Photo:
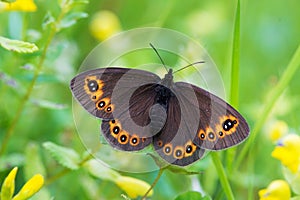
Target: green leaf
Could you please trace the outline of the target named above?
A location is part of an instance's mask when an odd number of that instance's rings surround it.
[[[169,165],[168,163],[159,156],[156,154],[150,153],[145,154],[148,155],[154,160],[156,164],[159,168],[163,168]]]
[[[25,149],[25,162],[24,169],[25,177],[27,180],[31,178],[33,176],[38,173],[44,176],[45,177],[47,177],[46,172],[46,170],[42,162],[40,155],[40,150],[39,146],[35,143],[32,142],[28,144]]]
[[[71,10],[74,6],[82,4],[87,4],[90,2],[87,0],[59,0],[59,4],[61,8],[67,10]]]
[[[67,108],[67,105],[63,104],[55,103],[50,101],[39,99],[32,99],[31,102],[36,105],[43,108],[52,109],[59,110]]]
[[[55,144],[51,142],[47,142],[43,143],[43,146],[58,163],[65,167],[69,169],[74,170],[78,169],[79,167],[78,163],[80,162],[80,157],[77,152],[76,152],[72,149],[60,146]]]
[[[44,30],[50,25],[54,23],[55,22],[55,18],[53,17],[52,13],[48,12],[47,13],[44,18],[43,20],[42,27]]]
[[[190,171],[185,168],[173,165],[168,164],[168,163],[159,156],[158,156],[155,154],[151,153],[147,153],[147,155],[151,156],[154,160],[156,164],[159,168],[164,168],[174,173],[186,175],[192,175],[199,174],[202,172],[198,172]]]
[[[185,168],[173,165],[168,165],[170,166],[166,167],[166,169],[172,172],[177,174],[190,175],[197,175],[201,174],[201,172],[195,171],[190,171]]]
[[[13,40],[3,37],[0,36],[0,46],[1,46],[6,49],[10,51],[12,51],[20,53],[32,53],[36,51],[38,51],[38,47],[35,44],[22,41],[17,40]]]
[[[2,171],[6,170],[12,166],[22,166],[24,163],[24,156],[22,154],[18,154],[14,153],[16,154],[10,154],[6,156],[1,156],[0,161],[0,171]]]
[[[71,26],[75,24],[76,24],[76,22],[80,19],[89,17],[88,16],[88,14],[84,12],[73,12],[68,14],[61,20],[60,24],[57,25],[57,29],[59,30],[70,27]]]
[[[300,193],[300,177],[299,173],[297,173],[295,174],[290,171],[289,168],[285,167],[282,167],[282,170],[285,178],[291,187],[292,191],[296,194],[299,195]]]
[[[86,199],[101,199],[101,191],[99,189],[99,183],[94,180],[95,179],[90,176],[86,175],[81,175],[79,182],[85,194],[88,198]]]
[[[294,196],[296,197],[293,197],[289,200],[300,200],[300,196]]]
[[[107,180],[112,181],[114,182],[117,178],[121,176],[119,173],[105,166],[99,161],[95,159],[90,159],[92,160],[87,161],[84,166],[89,172],[92,175],[103,180]]]
[[[202,197],[201,193],[194,191],[190,191],[186,192],[182,194],[181,194],[174,199],[177,200],[188,200],[186,199],[191,200],[209,200],[210,198],[206,196],[207,197]]]
[[[1,2],[12,3],[16,1],[17,0],[0,0]]]

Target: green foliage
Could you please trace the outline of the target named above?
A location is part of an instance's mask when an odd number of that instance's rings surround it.
[[[17,1],[15,0],[0,0],[3,2],[11,3]]]
[[[135,198],[129,197],[128,193],[134,196],[136,192],[127,189],[128,184],[135,185],[133,189],[154,183],[153,196],[146,199],[218,199],[258,199],[258,191],[276,179],[283,179],[287,181],[292,192],[292,200],[298,200],[300,195],[299,181],[300,173],[294,174],[286,170],[271,154],[276,142],[270,140],[268,123],[278,120],[284,121],[288,128],[287,132],[299,134],[300,108],[298,101],[300,82],[297,78],[300,74],[299,21],[300,15],[297,2],[249,1],[223,1],[195,0],[183,2],[175,1],[142,1],[102,0],[98,1],[76,0],[59,0],[57,1],[33,1],[37,6],[37,11],[15,10],[1,10],[0,51],[0,185],[14,166],[20,167],[15,183],[18,189],[35,174],[40,173],[45,177],[45,186],[31,199],[140,199],[141,195]],[[84,59],[99,42],[93,36],[91,24],[97,12],[109,10],[107,15],[113,19],[106,19],[112,27],[95,31],[104,39],[119,31],[125,31],[139,27],[159,26],[181,32],[189,36],[204,46],[217,65],[223,79],[229,102],[240,111],[250,124],[251,130],[250,138],[238,147],[224,152],[210,154],[192,166],[184,168],[169,166],[155,153],[148,153],[161,171],[134,173],[118,170],[119,165],[138,166],[138,162],[121,163],[115,154],[107,153],[107,160],[113,160],[116,165],[112,167],[107,166],[94,157],[99,149],[95,148],[87,151],[82,136],[88,135],[87,139],[102,147],[108,145],[99,143],[99,126],[94,132],[90,124],[94,118],[80,119],[87,122],[84,134],[77,134],[81,127],[73,123],[71,94],[69,88],[69,82],[76,73]],[[134,67],[141,63],[154,62],[157,57],[150,57],[142,52],[122,57],[122,63],[129,67]],[[178,68],[183,67],[179,56],[166,52],[160,52],[166,64]],[[182,47],[182,55],[200,54],[203,52],[192,52]],[[17,1],[11,0],[1,0],[0,9],[4,9],[4,2],[12,3]],[[103,60],[111,56],[109,52],[100,52]],[[193,70],[187,69],[186,78],[193,74]],[[116,49],[123,48],[121,44]],[[98,63],[92,63],[95,68]],[[188,79],[192,82],[198,80]]]
[[[0,171],[3,171],[7,169],[7,166],[22,166],[24,163],[24,155],[19,153],[11,153],[13,154],[6,155],[1,157],[0,162]]]
[[[35,44],[22,41],[17,40],[13,40],[3,37],[0,36],[0,45],[4,48],[10,51],[12,51],[20,53],[32,53],[36,51],[38,51],[38,47]]]
[[[89,17],[88,16],[88,14],[84,12],[73,12],[71,13],[70,13],[64,17],[60,23],[59,25],[58,23],[57,29],[59,30],[63,29],[68,28],[76,24],[77,21],[81,19]]]
[[[73,170],[75,170],[79,168],[79,165],[80,157],[77,152],[76,152],[72,149],[60,146],[57,145],[51,142],[47,142],[43,143],[43,146],[58,163],[67,168]]]
[[[188,200],[186,199],[193,200],[210,200],[210,198],[206,196],[204,197],[198,192],[192,191],[191,191],[181,194],[174,199],[177,200]]]

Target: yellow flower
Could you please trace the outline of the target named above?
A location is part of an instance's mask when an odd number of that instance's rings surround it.
[[[122,190],[126,192],[129,197],[134,199],[138,197],[139,196],[143,196],[148,190],[151,186],[147,183],[141,180],[135,178],[124,176],[119,176],[115,182]],[[151,190],[148,194],[147,196],[152,196],[153,192],[153,190]]]
[[[276,147],[272,153],[272,157],[273,157],[281,161],[282,164],[291,170],[292,173],[296,173],[299,169],[300,163],[300,138],[298,135],[294,134],[290,134],[283,138],[283,139]]]
[[[33,0],[16,0],[15,2],[11,3],[2,3],[1,10],[8,11],[18,11],[33,12],[37,10],[37,7]]]
[[[260,200],[290,200],[291,194],[291,192],[289,186],[287,182],[283,180],[274,180],[276,181],[272,181],[266,189],[263,189],[259,191],[259,194]]]
[[[287,126],[286,122],[279,120],[276,121],[271,124],[269,135],[272,141],[275,142],[283,136],[287,134],[288,130],[288,126]]]
[[[44,179],[42,175],[38,174],[36,174],[29,180],[28,180],[19,192],[12,200],[25,200],[29,198],[39,191],[43,185],[44,183]]]
[[[89,27],[91,32],[92,36],[101,41],[102,41],[108,38],[114,34],[120,31],[121,29],[119,18],[112,12],[111,11],[107,11],[103,10],[105,11],[100,11],[96,13],[93,17]]]
[[[5,179],[2,185],[1,192],[0,200],[10,200],[12,197],[14,193],[15,187],[15,179],[18,168],[16,167],[11,170],[11,171]]]

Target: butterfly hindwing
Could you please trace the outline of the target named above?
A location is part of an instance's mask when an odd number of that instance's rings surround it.
[[[202,157],[204,153],[204,149],[199,148],[193,141],[196,132],[198,127],[199,111],[194,109],[194,106],[190,104],[186,104],[184,97],[177,93],[176,90],[169,89],[171,93],[168,103],[167,119],[165,125],[159,134],[155,135],[153,139],[153,144],[155,149],[161,157],[169,163],[181,166],[185,166],[190,164],[198,160]],[[188,118],[184,117],[188,115]]]
[[[155,89],[157,84],[146,84],[136,88],[134,87],[129,90],[135,90],[129,93],[133,95],[128,95],[129,99],[123,95],[119,96],[122,93],[117,93],[120,100],[114,101],[116,106],[120,108],[113,113],[114,119],[107,120],[103,120],[101,128],[104,136],[109,143],[114,147],[121,150],[130,151],[135,151],[140,150],[144,148],[150,144],[152,140],[152,136],[156,134],[160,130],[164,123],[158,115],[160,111],[155,107],[156,103],[157,95]],[[162,109],[160,114],[163,115]]]

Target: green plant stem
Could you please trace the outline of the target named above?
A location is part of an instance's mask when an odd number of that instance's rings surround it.
[[[224,169],[221,162],[219,157],[217,153],[218,152],[211,152],[211,157],[218,173],[220,180],[222,186],[226,196],[228,200],[234,200],[233,192],[232,191],[227,177]]]
[[[166,168],[160,168],[160,169],[157,176],[151,186],[141,199],[141,200],[145,200],[150,191],[154,188],[160,178],[163,173],[165,169]]]
[[[299,45],[284,73],[278,83],[272,91],[268,102],[264,108],[262,113],[258,119],[249,138],[241,152],[239,154],[235,163],[235,168],[238,168],[245,157],[247,153],[253,145],[254,141],[265,122],[266,121],[276,102],[287,87],[300,65],[300,45]]]
[[[239,76],[240,56],[240,0],[238,0],[237,5],[235,17],[234,31],[233,40],[232,50],[231,67],[231,76],[230,95],[230,102],[236,109],[238,105],[239,89]]]
[[[51,28],[50,33],[46,42],[36,69],[33,77],[25,95],[24,96],[16,112],[16,114],[7,130],[3,138],[0,149],[0,156],[4,154],[7,148],[8,143],[20,118],[25,107],[25,105],[28,101],[32,93],[34,87],[38,78],[40,72],[44,63],[47,53],[47,51],[50,45],[53,38],[57,31],[55,23]],[[58,24],[63,17],[66,12],[62,11],[60,15],[57,19],[56,24]]]
[[[230,104],[237,109],[238,108],[239,92],[239,77],[240,57],[240,0],[238,0],[236,9],[233,36],[232,52],[231,61],[231,73],[230,94]],[[236,148],[233,148],[226,151],[226,164],[229,171],[233,170],[232,169],[232,164],[236,154]]]

